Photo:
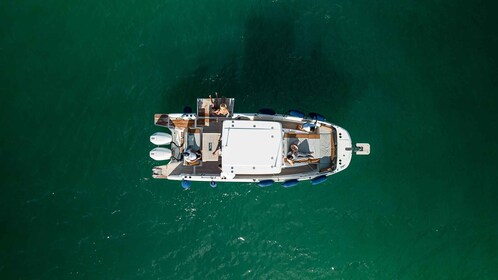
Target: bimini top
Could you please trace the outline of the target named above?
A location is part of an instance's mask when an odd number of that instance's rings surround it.
[[[268,121],[227,120],[223,122],[222,139],[222,175],[228,178],[232,178],[238,174],[277,174],[281,172],[282,162],[283,157],[282,150],[282,140],[283,136],[281,123]]]

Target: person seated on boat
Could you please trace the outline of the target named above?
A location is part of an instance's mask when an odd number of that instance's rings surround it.
[[[219,93],[215,92],[215,96],[216,96],[214,100],[213,99],[211,95],[209,95],[210,103],[211,101],[210,107],[212,107],[213,111],[219,110],[220,109],[219,102],[218,94]]]
[[[211,102],[211,106],[214,114],[216,115],[220,115],[224,117],[228,117],[230,112],[229,113],[228,107],[226,103],[223,103],[219,104],[218,92],[215,92],[215,97],[216,95],[214,102],[212,97],[210,94],[209,97]],[[224,99],[224,98],[225,97],[221,98]]]
[[[221,103],[223,104],[220,104],[220,108],[216,110],[214,110],[214,114],[219,115],[224,117],[228,117],[230,113],[228,109],[228,107],[225,103]]]
[[[290,147],[290,152],[287,154],[297,154],[299,150],[298,145],[296,144],[291,144]]]
[[[190,148],[188,148],[183,154],[184,158],[186,163],[190,164],[197,163],[201,158],[201,152],[199,151],[195,151],[195,152]]]
[[[298,124],[297,127],[298,130],[302,130],[308,132],[315,132],[317,127],[316,123],[305,123],[303,124]]]
[[[320,161],[320,159],[316,158],[314,158],[311,154],[305,155],[300,154],[300,155],[297,156],[293,155],[288,155],[284,160],[284,162],[286,162],[290,164],[290,165],[294,165],[295,162],[304,163],[316,163]]]
[[[288,152],[287,156],[284,160],[289,163],[289,164],[294,165],[294,162],[298,161],[299,162],[305,161],[311,159],[313,159],[313,152],[305,153],[303,153],[299,152],[299,149],[297,145],[295,144],[291,144],[290,149],[292,150]]]

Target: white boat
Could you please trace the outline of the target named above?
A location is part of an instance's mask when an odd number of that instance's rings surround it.
[[[180,180],[184,188],[190,187],[190,181],[207,181],[214,187],[217,182],[254,182],[263,187],[279,182],[285,187],[291,187],[305,180],[311,180],[313,184],[321,183],[329,176],[345,170],[349,166],[353,154],[366,155],[370,154],[370,145],[366,143],[353,145],[350,135],[345,129],[326,121],[322,115],[311,113],[307,116],[300,112],[293,110],[285,114],[276,114],[270,110],[262,110],[258,113],[234,113],[234,98],[224,98],[218,102],[226,104],[228,114],[224,116],[215,114],[212,99],[201,98],[197,100],[197,113],[155,114],[154,124],[167,129],[169,133],[159,132],[151,135],[151,142],[157,146],[150,152],[150,156],[157,161],[169,161],[153,168],[153,178],[175,180]]]

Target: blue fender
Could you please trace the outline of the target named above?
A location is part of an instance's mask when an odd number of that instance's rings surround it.
[[[183,109],[183,113],[187,114],[188,113],[192,113],[193,112],[191,107],[189,106],[185,106]]]
[[[191,181],[186,180],[182,180],[181,185],[184,189],[189,189],[191,185]]]
[[[272,179],[268,180],[263,180],[258,183],[258,186],[262,187],[266,187],[271,186],[274,182],[274,180],[270,180]]]
[[[326,121],[326,119],[323,115],[316,113],[312,112],[308,114],[309,118],[313,119],[314,120],[322,121]]]
[[[297,110],[289,110],[288,113],[288,115],[300,118],[304,118],[305,116],[306,115],[302,112]]]
[[[299,182],[297,179],[290,179],[292,180],[288,180],[283,183],[282,186],[286,188],[295,186],[300,183]]]
[[[319,176],[311,180],[311,184],[314,185],[320,184],[321,183],[327,180],[327,176],[323,175]]]

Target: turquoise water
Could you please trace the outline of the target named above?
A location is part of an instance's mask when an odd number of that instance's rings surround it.
[[[480,1],[31,1],[0,1],[0,121],[3,132],[1,137],[0,270],[1,279],[448,279],[498,279],[498,213],[496,121],[497,55],[496,6]],[[251,184],[221,184],[214,190],[205,183],[194,183],[191,189],[184,192],[177,181],[152,180],[149,135],[160,129],[153,126],[153,113],[181,112],[184,105],[194,105],[195,98],[216,92],[235,98],[237,112],[251,112],[267,106],[281,113],[291,108],[320,112],[331,121],[347,129],[355,142],[370,142],[373,153],[368,157],[354,157],[350,167],[317,187],[305,182],[289,190],[280,187],[260,188]]]

